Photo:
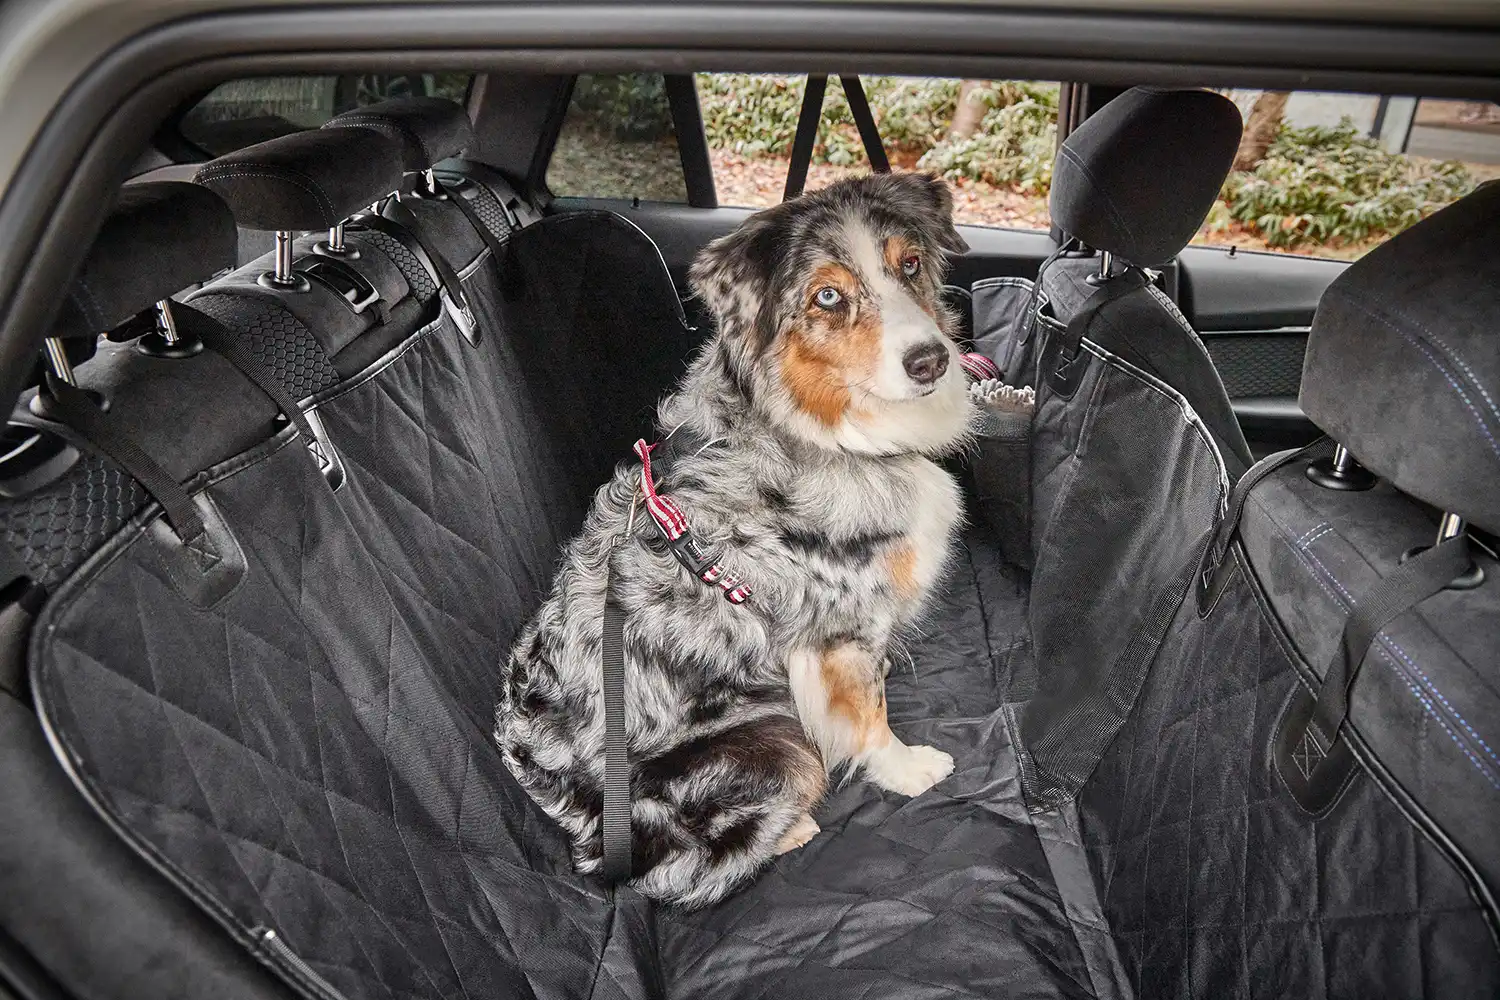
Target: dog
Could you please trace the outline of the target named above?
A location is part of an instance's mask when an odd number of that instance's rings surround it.
[[[889,666],[944,570],[962,514],[959,484],[933,460],[962,449],[975,419],[953,334],[958,327],[939,296],[948,255],[968,249],[952,223],[953,196],[941,179],[903,172],[846,180],[753,215],[735,231],[704,248],[690,269],[691,286],[716,319],[716,331],[694,358],[680,387],[658,406],[658,445],[641,456],[653,465],[655,491],[670,498],[722,575],[715,587],[683,567],[644,508],[642,463],[625,462],[596,494],[581,534],[567,546],[550,596],[513,645],[497,708],[495,738],[512,775],[571,838],[575,868],[585,874],[601,869],[604,736],[601,633],[606,591],[625,612],[626,720],[631,761],[632,887],[649,898],[690,908],[715,902],[748,880],[777,855],[802,846],[820,831],[812,815],[834,769],[848,767],[893,793],[916,796],[952,773],[952,757],[932,747],[904,745],[887,726],[884,685]]]

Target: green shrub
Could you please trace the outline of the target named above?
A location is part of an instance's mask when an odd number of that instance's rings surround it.
[[[1057,88],[1026,83],[1003,82],[976,91],[970,96],[989,106],[976,133],[964,139],[945,139],[926,152],[917,165],[952,179],[962,178],[1044,195],[1049,190],[1056,142]]]
[[[1385,151],[1373,140],[1363,136],[1347,117],[1334,127],[1282,128],[1263,161],[1251,172],[1231,175],[1223,194],[1231,216],[1256,232],[1271,246],[1289,248],[1307,244],[1362,243],[1381,236],[1394,235],[1473,189],[1475,181],[1461,164],[1454,162],[1432,163]]]
[[[1057,86],[994,81],[970,95],[988,107],[974,135],[960,141],[944,139],[957,107],[961,81],[952,79],[870,77],[862,80],[887,152],[895,160],[958,178],[1044,191],[1050,178],[1057,107]],[[789,156],[803,97],[803,78],[742,74],[705,74],[698,77],[700,100],[709,146],[749,157]],[[830,78],[813,161],[847,167],[868,161],[839,79]]]
[[[674,133],[663,77],[653,73],[611,75],[579,75],[574,87],[571,103],[575,110],[594,120],[597,126],[621,140],[636,141],[656,140]]]

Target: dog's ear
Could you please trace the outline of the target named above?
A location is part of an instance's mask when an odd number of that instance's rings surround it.
[[[749,338],[751,352],[759,354],[775,337],[775,311],[772,285],[779,258],[781,224],[778,213],[772,209],[754,215],[733,232],[710,243],[700,251],[689,270],[689,281],[694,292],[715,315],[721,333],[728,336]]]
[[[922,220],[923,231],[938,249],[950,254],[964,254],[970,247],[957,231],[953,221],[954,203],[951,188],[942,177],[924,173],[903,172],[887,175],[902,192],[903,197]]]

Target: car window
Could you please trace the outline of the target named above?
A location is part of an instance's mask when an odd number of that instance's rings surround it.
[[[198,149],[216,156],[271,138],[305,129],[318,128],[339,113],[386,99],[413,96],[435,96],[465,102],[473,77],[470,73],[270,77],[236,80],[220,85],[191,108],[178,122],[180,135]]]
[[[648,201],[687,202],[687,191],[663,75],[643,74],[581,75],[576,80],[565,117],[547,169],[546,187],[558,196],[636,199]]]
[[[1036,229],[1049,227],[1046,199],[1055,147],[1059,86],[1054,83],[914,77],[866,77],[861,79],[893,169],[921,170],[945,175],[954,186],[956,218],[960,223]],[[696,82],[720,205],[761,207],[780,202],[805,84],[805,77],[752,74],[699,74]],[[868,172],[869,165],[839,77],[830,77],[807,187],[814,190],[844,176]]]
[[[1500,106],[1489,103],[1334,93],[1227,90],[1247,121],[1232,173],[1195,243],[1349,259],[1357,258],[1397,233],[1471,191],[1479,182],[1500,176]]]

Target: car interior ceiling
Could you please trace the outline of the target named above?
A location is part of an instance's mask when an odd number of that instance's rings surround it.
[[[971,348],[1037,394],[1034,414],[990,420],[951,469],[963,484],[969,519],[927,623],[886,680],[896,734],[953,753],[955,774],[914,800],[859,782],[836,784],[816,814],[822,833],[720,904],[684,913],[572,871],[567,840],[508,774],[494,742],[494,705],[509,644],[548,591],[561,548],[713,327],[686,282],[693,256],[752,212],[718,204],[702,143],[680,129],[698,113],[690,75],[666,75],[690,195],[685,203],[553,195],[545,174],[577,76],[489,72],[476,75],[463,102],[415,95],[362,104],[312,128],[264,115],[189,142],[182,119],[212,88],[185,93],[121,185],[29,367],[0,468],[0,996],[37,997],[971,998],[976,997],[1500,997],[1500,560],[1499,184],[1487,184],[1352,263],[1188,245],[1225,178],[1240,124],[1207,89],[1068,84],[1052,172],[1051,233],[967,225],[948,280]],[[886,156],[855,111],[871,164]]]

